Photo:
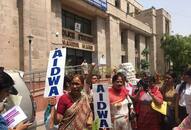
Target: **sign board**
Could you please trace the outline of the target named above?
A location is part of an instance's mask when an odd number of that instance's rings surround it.
[[[63,44],[65,47],[79,49],[81,50],[92,51],[92,52],[95,51],[95,46],[92,44],[87,44],[79,42],[72,40],[74,41],[63,39]]]
[[[8,126],[8,128],[13,128],[21,122],[26,119],[27,119],[27,117],[23,111],[19,106],[15,106],[9,110],[2,115],[6,122]]]
[[[99,61],[99,64],[102,65],[106,65],[106,57],[105,59],[104,55],[102,55]]]
[[[81,24],[79,23],[75,23],[75,31],[80,32],[81,32]]]
[[[111,121],[110,106],[108,91],[108,86],[105,84],[93,84],[93,95],[94,111],[95,119],[97,119],[98,118],[100,122],[99,121],[100,127],[101,128],[111,128]]]
[[[44,97],[46,97],[59,96],[63,94],[63,86],[64,80],[65,68],[66,52],[66,48],[61,48],[63,49],[58,49],[51,51],[50,50],[48,66],[47,70],[45,86]]]
[[[89,3],[99,8],[104,11],[108,10],[107,9],[107,0],[88,0]]]

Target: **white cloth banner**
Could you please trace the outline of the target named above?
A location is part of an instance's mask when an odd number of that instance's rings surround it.
[[[2,115],[6,122],[8,126],[8,128],[13,128],[18,124],[24,120],[28,118],[27,117],[23,111],[19,106],[15,106],[9,110]]]
[[[111,128],[111,122],[110,105],[108,91],[108,85],[104,84],[93,84],[93,97],[94,107],[94,111],[95,119],[97,119],[98,118],[100,122],[100,128]]]
[[[66,52],[66,48],[61,48],[63,49],[58,49],[51,51],[50,50],[48,66],[47,70],[45,86],[44,97],[46,97],[59,96],[63,94],[63,87],[65,71],[65,66]]]

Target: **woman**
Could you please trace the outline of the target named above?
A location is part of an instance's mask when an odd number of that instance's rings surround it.
[[[191,69],[189,69],[184,73],[183,78],[183,82],[181,84],[177,85],[176,90],[176,103],[175,112],[176,122],[179,124],[188,114],[186,108],[186,104],[185,95],[191,95]]]
[[[111,116],[113,124],[113,130],[130,130],[132,129],[131,126],[129,119],[129,113],[133,113],[133,107],[132,102],[128,95],[128,93],[124,86],[125,84],[125,79],[123,75],[124,74],[118,73],[117,74],[113,76],[112,80],[112,84],[113,84],[111,88],[109,88],[109,95],[111,111]]]
[[[6,99],[5,98],[9,96],[10,93],[11,95],[13,91],[14,93],[16,89],[13,87],[14,83],[13,79],[5,72],[4,73],[4,68],[2,67],[0,67],[0,102],[2,102]],[[11,128],[7,129],[9,128],[8,127],[5,121],[1,115],[0,116],[0,130],[9,130],[13,130],[14,129],[9,129]],[[30,123],[25,123],[21,122],[23,123],[18,124],[14,130],[25,130],[26,129],[32,124]]]
[[[82,76],[78,75],[75,75],[72,79],[69,92],[64,94],[62,97],[60,97],[57,108],[56,117],[57,122],[58,120],[59,126],[59,130],[82,130],[86,128],[88,128],[89,123],[88,121],[93,118],[92,117],[91,109],[90,108],[88,98],[85,94],[81,93],[81,92],[83,88],[83,80]]]
[[[161,105],[163,103],[163,99],[162,95],[157,86],[154,85],[155,81],[153,76],[145,76],[143,80],[144,84],[142,89],[141,87],[137,93],[136,92],[135,99],[137,103],[136,106],[138,108],[136,108],[138,115],[138,120],[137,122],[138,130],[160,130],[160,113],[159,113],[151,108],[151,104],[152,100],[155,104]]]
[[[176,124],[175,117],[175,105],[176,99],[175,95],[176,93],[174,81],[176,78],[175,74],[170,72],[165,75],[165,80],[162,87],[161,88],[161,92],[165,101],[167,101],[168,106],[167,109],[167,114],[166,116],[162,116],[163,119],[161,120],[163,121],[162,124],[162,129],[165,130],[172,130],[173,126],[174,128]]]

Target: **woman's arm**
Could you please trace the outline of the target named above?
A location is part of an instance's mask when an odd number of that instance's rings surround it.
[[[150,89],[148,92],[152,98],[154,102],[155,103],[159,105],[161,105],[163,102],[163,97],[160,91],[159,90],[158,88],[155,93],[152,93]]]

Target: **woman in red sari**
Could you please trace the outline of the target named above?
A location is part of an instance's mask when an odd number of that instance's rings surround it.
[[[132,113],[133,111],[133,107],[132,102],[128,95],[128,92],[124,86],[125,84],[125,79],[123,75],[124,74],[119,73],[115,75],[114,75],[112,79],[112,82],[113,84],[111,88],[109,88],[109,95],[111,111],[111,116],[113,125],[113,129],[111,130],[132,130],[131,125],[129,121],[129,112]],[[128,108],[129,103],[131,103],[131,104]]]
[[[72,78],[68,93],[64,93],[64,95],[60,97],[57,108],[57,111],[54,111],[54,112],[55,122],[59,123],[59,127],[58,130],[81,130],[89,128],[91,122],[89,122],[92,118],[92,112],[90,107],[89,102],[88,96],[84,93],[82,92],[84,79],[79,75],[74,75]],[[53,103],[49,102],[53,107],[55,104],[55,100]]]
[[[137,109],[136,108],[138,115],[138,119],[137,123],[138,127],[138,130],[160,130],[160,113],[159,113],[151,108],[151,104],[152,100],[155,104],[161,105],[163,103],[163,99],[162,95],[157,86],[155,86],[154,82],[154,77],[152,76],[145,76],[143,79],[144,84],[143,87],[139,88],[139,90],[136,95],[135,98],[135,99],[137,103],[136,105]]]

